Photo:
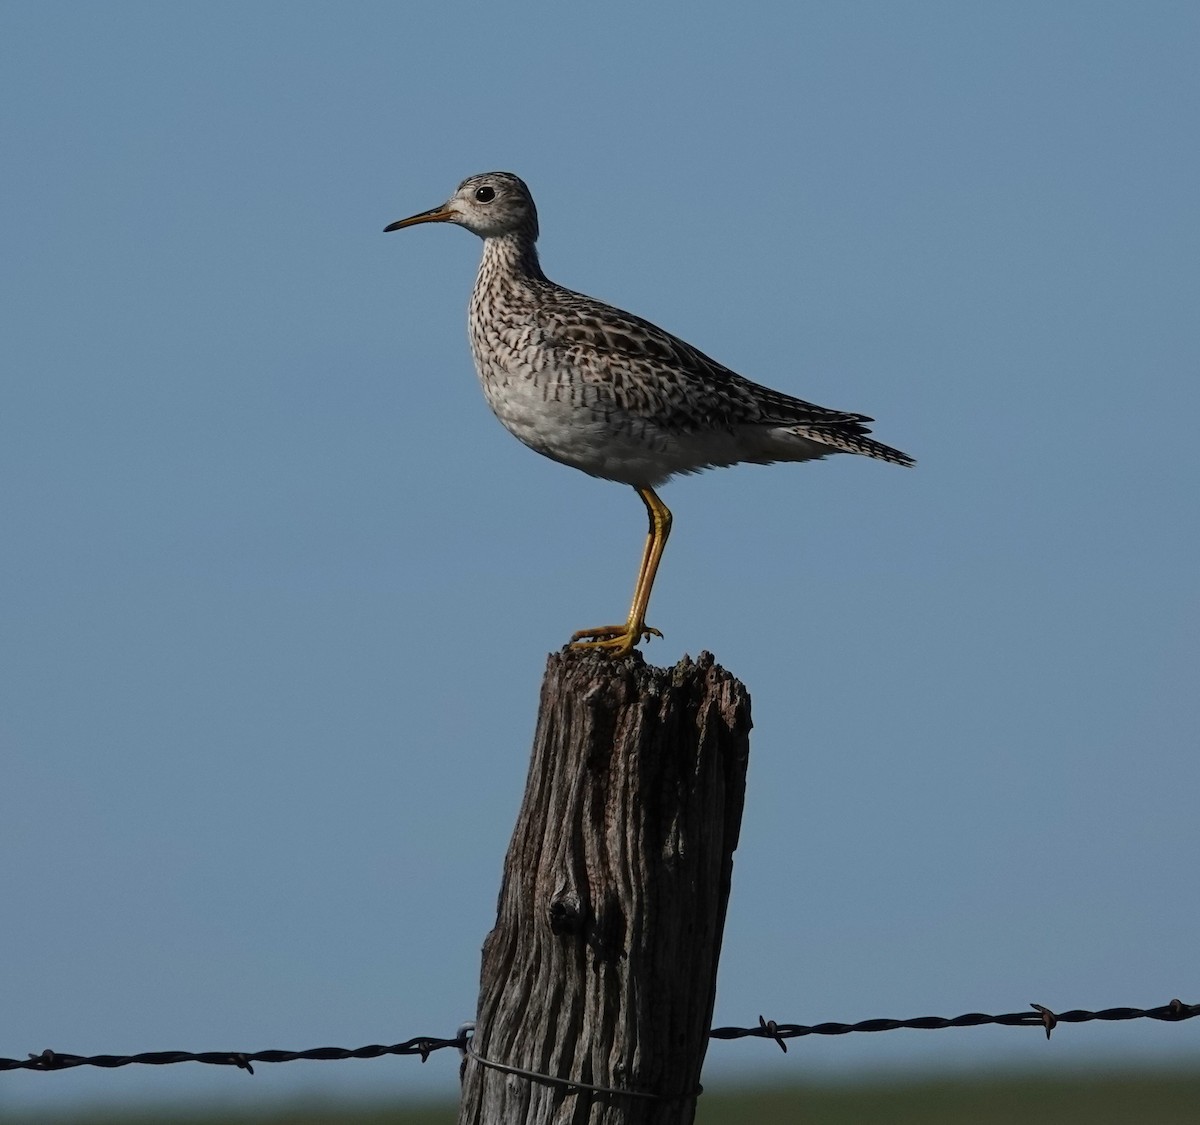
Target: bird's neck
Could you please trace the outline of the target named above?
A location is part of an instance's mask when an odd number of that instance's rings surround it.
[[[483,255],[480,266],[478,284],[483,285],[507,281],[546,280],[541,268],[534,239],[526,232],[513,232],[502,236],[485,239]]]

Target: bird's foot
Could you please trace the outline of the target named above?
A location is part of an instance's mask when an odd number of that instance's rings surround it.
[[[569,648],[580,650],[595,650],[604,652],[614,657],[622,657],[632,651],[636,645],[655,636],[661,638],[662,632],[643,623],[637,626],[628,623],[621,625],[605,626],[577,631],[572,635]]]

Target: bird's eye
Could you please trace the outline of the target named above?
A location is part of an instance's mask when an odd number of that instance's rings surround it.
[[[494,188],[490,186],[482,186],[477,189],[475,193],[475,199],[482,203],[488,203],[494,200],[496,193]]]

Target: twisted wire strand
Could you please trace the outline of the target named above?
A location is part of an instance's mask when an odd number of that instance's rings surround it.
[[[928,1030],[989,1025],[1043,1027],[1047,1038],[1057,1025],[1099,1021],[1110,1022],[1140,1019],[1179,1022],[1200,1016],[1200,1005],[1189,1005],[1174,999],[1167,1004],[1152,1008],[1114,1007],[1096,1011],[1080,1009],[1057,1013],[1042,1005],[1032,1003],[1031,1010],[995,1015],[973,1012],[950,1018],[929,1016],[906,1019],[871,1019],[850,1023],[827,1022],[814,1025],[784,1024],[759,1017],[759,1025],[752,1027],[721,1027],[710,1030],[710,1038],[725,1040],[753,1037],[770,1039],[776,1042],[786,1051],[785,1040],[810,1035],[839,1035],[857,1032],[873,1032],[894,1030],[902,1028]]]
[[[433,1051],[453,1047],[461,1049],[466,1045],[466,1038],[444,1039],[422,1036],[392,1045],[373,1044],[357,1048],[322,1047],[299,1051],[279,1050],[265,1050],[254,1052],[214,1051],[204,1052],[162,1051],[125,1055],[108,1054],[88,1056],[61,1053],[48,1049],[23,1059],[0,1058],[0,1071],[23,1070],[58,1071],[80,1066],[114,1068],[133,1064],[162,1065],[186,1062],[234,1066],[253,1074],[253,1063],[279,1063],[300,1060],[333,1060],[374,1058],[392,1055],[418,1055],[424,1063]]]
[[[1111,1022],[1144,1019],[1175,1023],[1200,1017],[1200,1004],[1187,1004],[1176,999],[1155,1008],[1114,1007],[1093,1011],[1076,1008],[1059,1014],[1042,1005],[1031,1005],[1032,1010],[994,1015],[972,1012],[950,1018],[929,1016],[906,1019],[870,1019],[852,1023],[827,1022],[811,1025],[780,1023],[760,1016],[756,1027],[715,1027],[709,1037],[719,1040],[758,1038],[773,1040],[786,1053],[786,1040],[811,1035],[835,1035],[908,1029],[932,1030],[989,1025],[1042,1027],[1048,1039],[1057,1024],[1075,1024],[1096,1021]],[[391,1045],[374,1044],[356,1048],[323,1047],[300,1051],[268,1050],[253,1052],[219,1051],[202,1052],[160,1051],[126,1055],[109,1054],[84,1056],[45,1050],[22,1059],[0,1058],[0,1072],[16,1070],[57,1071],[82,1066],[115,1068],[133,1064],[162,1065],[186,1062],[234,1066],[253,1074],[253,1064],[313,1060],[365,1059],[386,1056],[419,1056],[423,1062],[434,1052],[452,1047],[466,1053],[470,1039],[466,1024],[456,1037],[445,1039],[421,1036]],[[634,1092],[612,1090],[628,1096]],[[569,1084],[584,1089],[579,1082]]]

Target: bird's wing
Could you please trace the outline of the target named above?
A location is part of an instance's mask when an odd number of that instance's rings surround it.
[[[865,434],[871,418],[861,414],[830,410],[749,381],[684,341],[644,319],[573,292],[557,288],[556,300],[543,303],[540,310],[543,347],[553,354],[556,364],[570,367],[622,412],[652,419],[660,427],[686,432],[718,426],[731,429],[745,425],[783,425],[841,434]]]

